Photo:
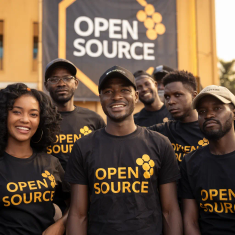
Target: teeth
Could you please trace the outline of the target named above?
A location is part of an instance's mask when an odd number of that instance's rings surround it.
[[[112,106],[112,108],[120,107],[124,107],[124,105],[116,105]]]
[[[17,127],[17,129],[25,130],[29,130],[29,128],[23,127]]]
[[[146,96],[150,94],[149,92],[147,93],[145,93],[144,96]]]

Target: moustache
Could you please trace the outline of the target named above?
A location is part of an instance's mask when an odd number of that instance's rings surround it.
[[[221,125],[220,121],[213,119],[208,119],[210,120],[206,120],[203,124],[203,128],[205,128],[205,127],[207,123],[207,122],[212,121],[216,122],[217,124]]]

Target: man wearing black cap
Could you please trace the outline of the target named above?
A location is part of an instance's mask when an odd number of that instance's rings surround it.
[[[135,122],[137,125],[146,127],[151,126],[155,124],[166,122],[170,119],[172,119],[172,118],[169,112],[164,104],[160,99],[158,93],[157,82],[153,79],[151,75],[145,72],[145,71],[140,70],[136,72],[135,71],[134,76],[136,80],[137,91],[139,92],[139,97],[140,101],[144,104],[145,107],[138,113],[135,114],[134,117]]]
[[[133,111],[138,98],[134,76],[131,72],[119,66],[115,66],[104,72],[99,81],[99,90],[102,107],[107,117],[107,126],[79,140],[75,144],[67,166],[65,179],[71,183],[71,205],[67,225],[67,235],[77,234],[84,235],[88,234],[127,235],[133,234],[138,235],[161,234],[170,235],[177,235],[182,234],[182,222],[177,200],[176,186],[175,181],[180,178],[176,159],[172,148],[167,138],[157,133],[135,125],[133,117]],[[89,223],[87,213],[89,204]]]
[[[57,138],[56,144],[47,147],[47,153],[53,155],[59,159],[64,169],[66,168],[66,165],[73,146],[76,140],[90,133],[95,130],[105,126],[103,119],[99,115],[92,111],[85,108],[79,107],[74,106],[74,93],[78,85],[78,81],[76,77],[76,73],[77,71],[75,65],[71,62],[67,60],[63,59],[55,59],[49,63],[46,67],[45,74],[45,88],[49,91],[50,95],[57,107],[62,117],[61,126],[61,134]],[[63,199],[59,202],[55,199],[55,203],[57,203],[62,209]]]
[[[235,173],[234,169],[235,161],[235,142],[234,127],[235,97],[227,88],[219,86],[212,85],[203,89],[193,101],[193,107],[198,111],[198,121],[201,130],[209,141],[209,145],[195,151],[185,156],[181,165],[182,180],[180,182],[180,195],[182,199],[184,219],[185,235],[235,235]]]

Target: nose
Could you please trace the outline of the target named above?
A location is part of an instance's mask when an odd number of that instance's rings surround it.
[[[113,93],[113,98],[112,96],[113,100],[118,100],[122,99],[122,95],[121,92],[117,91]]]
[[[57,86],[65,86],[67,84],[62,80],[64,79],[60,78],[58,84],[57,82]]]
[[[210,119],[215,117],[215,112],[212,110],[208,110],[207,109],[206,114],[205,118],[207,119]]]
[[[29,121],[29,119],[28,114],[24,114],[20,120],[22,123],[28,123]]]
[[[175,104],[175,101],[173,97],[171,97],[167,100],[166,101],[168,105],[172,105]]]

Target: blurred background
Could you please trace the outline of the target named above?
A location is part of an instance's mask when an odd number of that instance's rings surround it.
[[[117,64],[127,68],[133,73],[138,70],[145,70],[151,74],[157,65],[165,65],[175,69],[191,71],[198,79],[201,88],[212,84],[225,86],[235,93],[235,32],[232,27],[235,0],[91,0],[87,1],[79,0],[0,0],[0,89],[11,83],[20,82],[26,83],[29,87],[44,90],[44,72],[45,66],[49,61],[58,57],[70,59],[77,67],[80,84],[75,96],[75,104],[95,111],[104,117],[99,101],[97,88],[98,80],[104,71],[113,65]],[[139,111],[143,106],[138,102],[135,112]]]

